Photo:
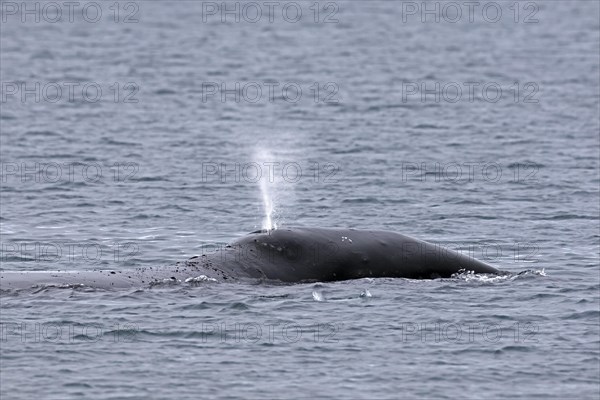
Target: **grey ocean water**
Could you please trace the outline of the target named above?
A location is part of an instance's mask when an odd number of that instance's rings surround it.
[[[273,175],[267,187],[275,205],[274,220],[280,226],[348,227],[397,231],[469,253],[514,275],[493,279],[471,276],[429,281],[385,279],[289,285],[173,284],[113,292],[76,288],[1,293],[0,388],[1,399],[130,398],[568,398],[600,398],[599,199],[600,9],[597,1],[479,2],[472,10],[461,2],[360,1],[253,3],[183,1],[81,2],[76,5],[3,1],[0,40],[2,96],[0,121],[2,172],[0,220],[3,270],[92,269],[166,266],[220,246],[263,225],[263,200],[256,177]]]

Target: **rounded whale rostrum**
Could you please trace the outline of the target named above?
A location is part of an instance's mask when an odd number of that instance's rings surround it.
[[[481,274],[501,274],[499,270],[485,263],[450,249],[397,233],[387,231],[298,227],[255,231],[212,253],[194,257],[167,267],[150,267],[121,270],[57,271],[24,272],[0,271],[0,289],[4,290],[51,286],[63,287],[86,286],[97,288],[124,288],[153,285],[159,283],[216,281],[220,282],[245,281],[269,281],[290,283],[335,281],[364,278],[379,278],[384,277],[418,279],[448,278],[463,271]]]

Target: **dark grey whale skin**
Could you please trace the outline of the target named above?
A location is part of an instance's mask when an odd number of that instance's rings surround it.
[[[51,286],[64,287],[82,286],[106,289],[132,288],[183,281],[203,275],[218,282],[245,281],[255,282],[270,281],[290,283],[338,281],[351,279],[387,277],[417,279],[447,278],[463,270],[489,274],[501,274],[498,270],[487,264],[449,249],[394,232],[346,229],[308,228],[285,228],[268,231],[257,231],[240,238],[221,250],[210,254],[195,257],[168,267],[154,267],[120,270],[14,272],[0,271],[0,289],[4,290]]]

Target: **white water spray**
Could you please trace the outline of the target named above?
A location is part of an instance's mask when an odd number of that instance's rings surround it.
[[[274,177],[263,169],[259,182],[264,211],[264,217],[262,223],[262,229],[268,231],[277,229],[277,225],[273,220],[273,215],[275,211],[273,196],[271,190],[274,183]],[[257,150],[255,153],[255,159],[262,169],[266,162],[272,160],[270,153],[264,150]]]
[[[269,177],[262,176],[260,180],[260,187],[263,203],[265,215],[262,224],[262,229],[269,231],[277,228],[276,224],[273,222],[272,218],[274,207],[272,199],[269,191],[268,182]]]

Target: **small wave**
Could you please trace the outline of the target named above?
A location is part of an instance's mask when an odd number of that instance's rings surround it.
[[[544,268],[543,268],[539,270],[526,270],[518,273],[517,276],[528,276],[526,275],[532,276],[530,275],[537,276],[543,276],[543,277],[547,276],[547,275]]]
[[[560,214],[562,215],[557,215],[545,218],[541,218],[539,219],[546,220],[564,220],[574,219],[595,220],[600,218],[598,216],[590,215],[566,214]]]
[[[49,291],[58,290],[63,290],[67,289],[80,291],[85,292],[94,292],[98,290],[97,288],[91,287],[84,284],[78,283],[72,283],[54,284],[48,283],[50,284],[36,284],[32,285],[30,289],[32,289],[34,294],[44,293]]]
[[[514,352],[527,352],[534,351],[534,348],[530,346],[516,345],[510,345],[502,348],[496,351],[496,353],[502,353],[511,351]]]
[[[586,311],[573,313],[567,316],[562,318],[562,319],[569,320],[597,320],[600,316],[600,311],[596,310],[588,310]]]
[[[399,104],[386,104],[370,106],[365,109],[364,112],[375,112],[399,108],[416,108],[416,106],[412,104],[407,104],[401,103]]]
[[[364,198],[351,198],[342,200],[342,203],[356,203],[360,204],[365,203],[378,203],[382,202],[377,198],[373,197],[366,197]]]
[[[145,176],[137,178],[136,177],[136,181],[143,182],[155,182],[170,181],[167,177],[163,176]]]
[[[199,275],[201,276],[187,278],[184,283],[195,284],[207,282],[216,282],[218,281],[214,278],[210,278],[205,275]]]
[[[63,387],[72,388],[78,388],[89,389],[93,388],[93,386],[84,382],[71,382],[63,384]],[[77,337],[73,337],[74,340],[80,339]]]
[[[159,287],[180,285],[182,282],[181,280],[174,277],[169,277],[171,278],[165,278],[161,280],[158,280],[152,281],[148,284],[151,288],[159,286]]]
[[[101,139],[102,143],[111,145],[122,146],[142,146],[138,143],[134,142],[129,142],[117,140],[109,137],[104,137]]]
[[[454,279],[462,280],[466,282],[492,283],[496,283],[510,280],[514,277],[509,274],[504,274],[500,275],[490,274],[477,274],[473,271],[465,271],[453,274],[451,278]]]
[[[325,299],[322,292],[320,291],[315,290],[312,292],[312,296],[314,300],[318,302],[322,302],[326,300]]]
[[[191,285],[198,285],[202,283],[211,282],[217,282],[217,280],[209,277],[205,275],[201,275],[194,277],[190,277],[183,280],[175,277],[164,278],[159,280],[158,279],[153,281],[149,284],[151,288],[156,287],[162,287],[179,286],[185,283]]]
[[[34,130],[30,131],[27,131],[25,135],[28,136],[33,136],[50,137],[54,137],[61,136],[61,135],[53,131],[48,130],[44,130],[36,131],[38,130]]]
[[[369,146],[356,146],[351,148],[337,149],[333,150],[333,154],[355,154],[360,153],[371,152],[375,150],[373,147]]]
[[[159,89],[153,92],[158,95],[168,95],[177,94],[177,92],[173,90],[169,89]]]
[[[534,167],[542,168],[547,166],[541,163],[528,160],[527,160],[519,162],[515,162],[508,164],[507,168],[512,169],[521,169],[529,167],[532,171]]]
[[[440,126],[433,124],[422,123],[414,126],[414,129],[436,129],[434,130],[443,129],[448,129],[446,128],[448,127]]]
[[[472,271],[461,271],[452,275],[451,278],[454,279],[463,280],[466,282],[493,283],[497,283],[507,281],[511,281],[527,276],[547,276],[543,268],[540,270],[526,270],[515,274],[508,272],[503,272],[499,275],[493,274],[477,274]]]

